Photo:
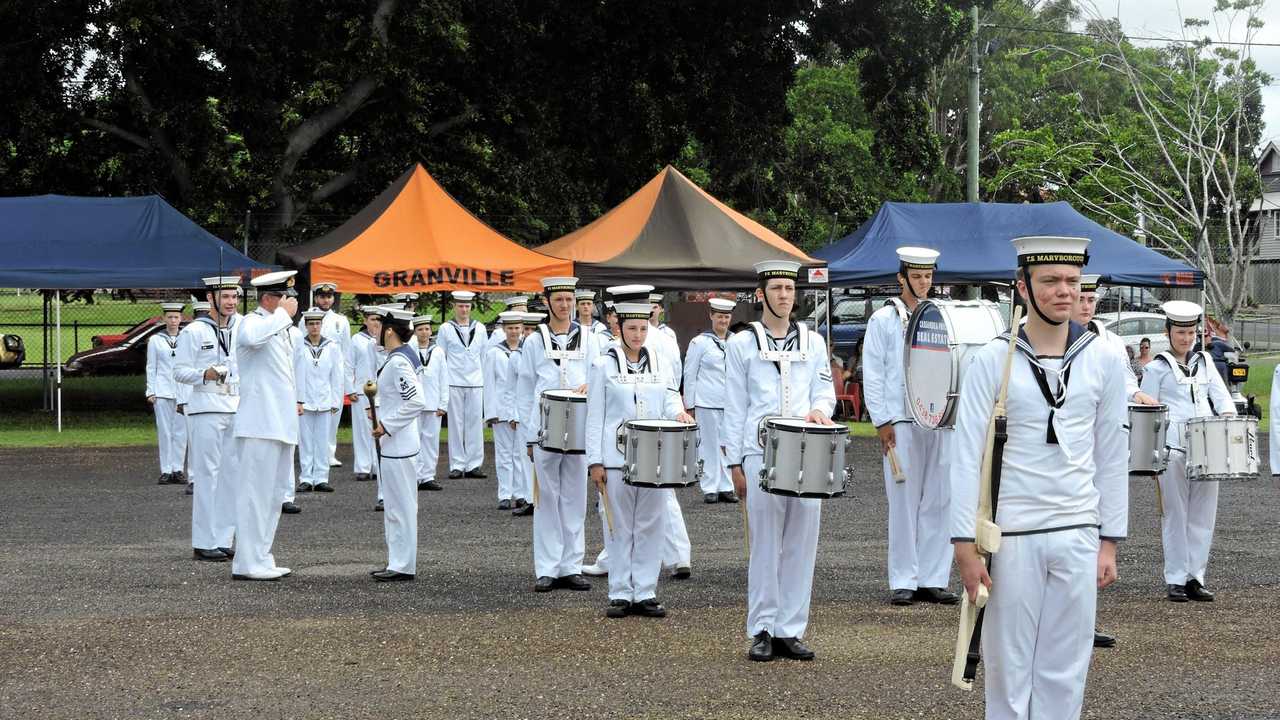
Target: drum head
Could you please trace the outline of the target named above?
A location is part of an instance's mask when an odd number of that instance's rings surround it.
[[[1156,414],[1167,413],[1167,406],[1163,404],[1154,405],[1130,404],[1129,407],[1129,412],[1134,413],[1152,413]]]
[[[627,427],[642,430],[664,432],[678,432],[697,428],[696,424],[685,423],[673,420],[657,419],[646,419],[642,420],[630,420],[625,423]]]
[[[587,397],[569,390],[563,390],[557,389],[543,391],[542,395],[547,398],[571,402],[585,402]]]
[[[926,428],[938,428],[947,413],[949,397],[959,388],[956,368],[958,347],[953,340],[950,325],[939,306],[934,302],[926,300],[918,306],[907,329],[905,369],[908,406],[916,421]]]
[[[824,433],[833,434],[848,433],[848,427],[841,424],[831,425],[825,425],[809,422],[801,418],[770,418],[765,421],[767,426],[777,427],[791,431],[804,431],[812,433]]]

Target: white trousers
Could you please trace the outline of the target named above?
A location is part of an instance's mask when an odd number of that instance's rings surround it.
[[[1168,469],[1158,479],[1163,501],[1163,515],[1161,521],[1165,583],[1183,585],[1192,577],[1204,585],[1216,520],[1219,482],[1192,482],[1187,480],[1185,469],[1186,454],[1175,450],[1170,452]]]
[[[747,478],[747,501],[750,535],[750,558],[748,572],[748,604],[746,630],[751,637],[764,630],[775,637],[802,638],[807,626],[821,514],[821,499],[795,498],[771,494],[759,488],[758,480],[763,458],[759,454],[745,457],[743,468]]]
[[[187,426],[184,416],[177,412],[175,399],[155,397],[154,410],[159,450],[159,460],[162,473],[170,473],[183,471],[187,445]]]
[[[235,575],[269,571],[275,567],[275,561],[271,551],[280,516],[280,507],[284,499],[283,489],[286,480],[292,476],[292,457],[295,446],[275,440],[256,438],[237,438],[239,460],[235,491],[236,503],[236,553],[232,561],[232,571]]]
[[[514,498],[516,484],[515,475],[519,460],[516,453],[524,454],[524,448],[523,444],[518,444],[515,431],[508,422],[495,422],[492,427],[492,432],[494,449],[495,471],[497,482],[497,496],[499,501]]]
[[[367,396],[361,393],[351,408],[354,461],[353,473],[361,474],[376,474],[376,464],[377,460],[374,442],[372,436],[372,424],[368,415],[369,403]]]
[[[235,532],[236,504],[234,491],[237,476],[238,444],[232,433],[235,413],[202,413],[188,417],[191,453],[189,475],[193,485],[192,510],[192,548],[209,550],[221,547],[231,547]]]
[[[883,458],[883,470],[888,506],[888,578],[889,588],[915,590],[921,587],[946,588],[949,584],[953,552],[949,537],[949,467],[947,459],[948,430],[927,430],[912,423],[894,424],[897,458],[906,480],[901,483],[894,481],[888,456]]]
[[[526,447],[519,439],[519,432],[517,428],[514,452],[515,458],[513,477],[513,495],[518,498],[522,498],[527,502],[531,503],[533,499],[532,490],[533,464],[527,454]]]
[[[439,438],[441,423],[441,417],[433,410],[420,413],[418,421],[419,433],[419,452],[414,458],[415,471],[417,484],[435,480],[439,451]]]
[[[603,540],[603,545],[602,549],[595,559],[594,565],[602,569],[607,572],[609,568],[609,536],[607,522],[602,498],[597,497],[596,507],[601,525]],[[665,538],[666,530],[664,526],[664,549],[665,551]]]
[[[328,440],[330,457],[329,459],[332,464],[337,462],[336,454],[337,438],[337,434],[344,406],[340,405],[337,412],[331,413],[329,418],[330,422],[330,427],[328,433]]]
[[[658,491],[666,496],[665,501],[666,507],[665,538],[663,550],[663,565],[667,567],[691,567],[691,545],[687,530],[682,514],[682,510],[674,489],[663,489]]]
[[[482,465],[484,458],[482,388],[450,386],[448,410],[449,422],[448,446],[451,471],[456,470],[468,471],[477,469]]]
[[[534,447],[534,463],[539,493],[539,501],[533,516],[533,537],[535,576],[557,578],[580,573],[584,551],[584,532],[587,491],[586,455],[553,453]]]
[[[610,469],[606,473],[609,501],[614,522],[614,531],[611,537],[606,527],[606,546],[610,548],[609,599],[637,602],[656,597],[656,590],[661,568],[661,557],[667,513],[667,502],[663,495],[671,491],[629,486],[622,481],[622,471]]]
[[[720,409],[698,407],[695,412],[698,425],[699,445],[699,457],[703,463],[703,476],[700,482],[701,492],[705,494],[733,491],[727,457],[721,447],[721,429],[724,411]]]
[[[994,555],[991,592],[983,624],[982,647],[985,676],[986,717],[990,720],[1069,720],[1080,717],[1088,668],[1091,659],[1097,594],[1096,585],[1099,538],[1095,527],[1039,534],[1004,537],[999,552]]]
[[[416,574],[416,564],[418,529],[418,494],[416,484],[416,470],[413,457],[405,458],[391,458],[383,457],[379,469],[379,489],[385,496],[384,519],[384,531],[388,552],[387,570],[408,574]]]
[[[330,434],[332,419],[339,413],[305,411],[299,418],[299,481],[314,485],[329,482],[329,462],[331,457]]]

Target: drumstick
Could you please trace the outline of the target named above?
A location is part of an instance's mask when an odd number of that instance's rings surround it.
[[[750,556],[750,546],[749,523],[747,503],[745,496],[741,502],[741,509],[744,526],[744,545],[745,557],[749,562]]]
[[[599,488],[599,492],[604,505],[605,517],[611,539],[614,533],[614,527],[612,513],[606,486],[602,484]]]
[[[1163,517],[1163,506],[1162,493],[1159,481],[1159,476],[1155,476],[1155,489],[1157,508],[1158,517]]]
[[[896,454],[896,450],[894,446],[890,446],[887,453],[890,464],[891,473],[896,483],[904,483],[906,479],[905,475],[902,470]]]
[[[539,503],[539,486],[536,473],[536,465],[531,465],[532,489],[532,505],[536,508]]]

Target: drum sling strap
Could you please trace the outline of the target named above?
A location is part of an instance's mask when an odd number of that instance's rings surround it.
[[[760,358],[773,363],[780,375],[781,393],[780,414],[785,415],[790,414],[792,392],[791,381],[791,363],[795,361],[806,362],[809,358],[807,328],[804,323],[797,323],[796,345],[798,350],[787,349],[789,344],[784,344],[783,349],[775,349],[776,341],[769,335],[759,321],[750,323],[757,341]]]
[[[581,326],[576,322],[571,324],[569,331],[569,338],[567,347],[563,349],[558,349],[552,338],[548,325],[544,323],[538,326],[538,330],[542,338],[546,357],[554,362],[559,369],[560,389],[568,389],[568,383],[567,368],[563,360],[581,360],[585,358],[585,351],[579,349],[580,342],[584,333],[581,330]]]
[[[1168,350],[1157,354],[1156,358],[1164,360],[1169,366],[1174,375],[1176,382],[1181,385],[1187,385],[1191,396],[1193,409],[1197,406],[1197,399],[1196,388],[1197,384],[1208,384],[1196,382],[1197,372],[1200,366],[1216,370],[1213,365],[1211,360],[1204,351],[1193,353],[1193,360],[1198,359],[1201,365],[1194,367],[1192,362],[1185,365],[1175,360]],[[1205,397],[1212,415],[1216,417],[1220,415],[1212,399],[1212,395],[1205,390]]]

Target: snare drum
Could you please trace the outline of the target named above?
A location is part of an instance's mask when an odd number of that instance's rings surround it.
[[[760,441],[764,449],[763,466],[760,472],[760,486],[764,491],[774,494],[795,497],[826,499],[843,495],[851,471],[846,464],[846,451],[849,440],[848,427],[842,424],[824,425],[808,422],[801,418],[783,417],[767,417],[761,420],[759,431]]]
[[[703,466],[698,458],[697,424],[665,420],[632,420],[624,423],[619,429],[617,440],[618,448],[624,455],[623,482],[633,486],[651,488],[681,488],[700,482]]]
[[[969,353],[991,341],[1007,328],[997,304],[985,300],[965,301],[927,299],[920,302],[908,321],[904,351],[906,392],[908,408],[918,425],[930,429],[953,427],[959,392]]]
[[[1191,481],[1256,480],[1259,470],[1259,462],[1257,448],[1257,419],[1251,416],[1219,417],[1195,418],[1187,421],[1184,444],[1187,453],[1186,466],[1186,478]]]
[[[1134,404],[1129,406],[1128,414],[1129,422],[1129,474],[1135,476],[1157,476],[1166,469],[1168,464],[1169,450],[1166,444],[1166,437],[1168,425],[1168,410],[1166,405],[1142,405]]]
[[[550,452],[569,454],[585,454],[586,414],[586,396],[566,390],[547,390],[542,393],[540,398],[541,426],[537,441],[541,448]]]

